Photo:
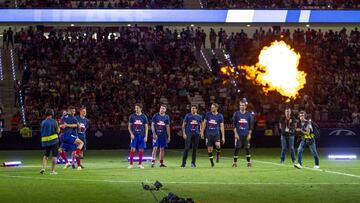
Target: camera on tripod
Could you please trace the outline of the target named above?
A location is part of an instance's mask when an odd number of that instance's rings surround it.
[[[191,198],[187,198],[187,199],[179,197],[175,194],[171,192],[169,192],[167,196],[165,196],[160,202],[157,198],[154,192],[152,191],[158,191],[164,186],[158,181],[154,181],[156,182],[152,185],[145,184],[143,181],[142,184],[143,189],[149,191],[153,196],[156,201],[156,202],[163,203],[194,203],[194,202]]]
[[[163,185],[158,181],[157,181],[152,185],[154,186],[151,186],[147,184],[144,184],[142,181],[142,186],[144,190],[161,190],[159,189],[163,187]]]

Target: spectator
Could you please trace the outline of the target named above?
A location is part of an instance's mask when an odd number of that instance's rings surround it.
[[[18,114],[14,114],[16,115],[12,115],[14,116],[12,117],[10,123],[11,121],[11,131],[14,132],[18,132],[19,130],[20,118]]]
[[[9,46],[10,43],[13,49],[14,47],[14,38],[13,36],[14,34],[10,26],[9,29],[7,31],[7,36],[6,34],[7,38],[6,36],[7,42],[7,49]]]

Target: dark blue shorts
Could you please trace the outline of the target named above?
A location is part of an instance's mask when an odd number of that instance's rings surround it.
[[[159,137],[155,140],[154,138],[153,141],[153,147],[166,148],[167,146],[167,137],[165,136],[157,136]]]
[[[209,147],[213,147],[216,142],[220,142],[220,134],[207,134],[206,137],[206,146]]]
[[[136,134],[133,140],[131,140],[130,145],[131,148],[140,149],[146,149],[146,144],[144,140],[145,136],[137,135]]]
[[[72,134],[64,134],[63,137],[63,143],[72,144],[74,144],[76,139],[77,139],[77,136]]]
[[[72,144],[62,143],[60,147],[62,149],[63,149],[67,152],[71,152],[76,150],[77,149],[77,145],[76,144]]]

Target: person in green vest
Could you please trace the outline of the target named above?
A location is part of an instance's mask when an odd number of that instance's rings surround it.
[[[54,118],[53,120],[54,112],[52,109],[47,109],[45,113],[46,117],[46,119],[41,122],[41,144],[45,151],[43,158],[42,167],[40,171],[41,174],[44,174],[48,159],[50,155],[51,152],[52,156],[52,163],[50,175],[56,175],[57,173],[55,170],[56,163],[58,155],[59,142],[58,138],[58,134],[60,130],[57,122]]]
[[[300,144],[298,148],[298,163],[293,165],[295,168],[302,169],[302,154],[305,147],[308,146],[314,158],[315,166],[314,164],[314,169],[320,169],[319,162],[319,157],[318,153],[316,149],[316,145],[312,126],[310,121],[309,121],[305,119],[306,115],[305,111],[300,111],[299,116],[299,120],[300,120],[299,124],[299,128],[295,130],[300,134],[301,138],[301,140]]]

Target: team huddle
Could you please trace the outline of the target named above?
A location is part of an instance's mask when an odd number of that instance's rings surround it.
[[[63,114],[58,123],[54,118],[54,111],[51,109],[46,110],[46,119],[41,122],[41,142],[45,152],[43,159],[43,165],[40,173],[44,173],[48,158],[52,152],[52,170],[49,174],[56,174],[55,169],[56,162],[59,155],[65,163],[64,169],[70,168],[70,164],[65,153],[71,152],[72,158],[71,165],[75,170],[75,162],[76,160],[78,170],[82,170],[81,160],[83,156],[83,151],[86,147],[86,131],[89,126],[89,121],[86,117],[86,108],[80,108],[79,115],[75,116],[76,111],[74,107],[70,106]],[[224,118],[222,114],[218,112],[219,105],[213,102],[210,112],[206,113],[204,118],[198,113],[198,109],[196,105],[191,105],[191,112],[185,115],[182,124],[182,136],[185,141],[185,145],[183,153],[181,167],[186,167],[188,153],[192,145],[192,152],[191,167],[196,168],[196,158],[197,150],[200,139],[205,139],[208,154],[211,167],[215,167],[213,150],[215,145],[216,156],[215,162],[219,163],[220,159],[221,147],[225,142]],[[281,139],[282,149],[280,159],[284,164],[286,149],[289,146],[293,163],[296,168],[302,169],[302,153],[305,147],[308,145],[314,157],[315,163],[314,168],[319,169],[319,159],[316,148],[312,124],[305,119],[305,112],[300,112],[299,117],[299,122],[292,116],[290,108],[285,109],[285,116],[280,120],[279,125],[281,132]],[[234,152],[232,167],[237,167],[238,156],[240,149],[245,148],[247,167],[252,167],[250,151],[250,143],[254,126],[254,116],[252,112],[247,111],[247,102],[245,98],[239,101],[239,110],[233,114]],[[143,113],[141,104],[135,104],[135,113],[131,114],[129,118],[128,129],[130,136],[130,155],[128,169],[134,168],[134,162],[135,152],[138,151],[138,168],[144,169],[142,162],[145,148],[148,141],[149,123],[147,116]],[[155,168],[158,148],[159,150],[159,167],[166,167],[164,162],[165,150],[171,140],[170,123],[170,117],[166,112],[167,105],[160,105],[159,112],[154,114],[151,120],[152,144],[153,148],[151,166]],[[298,150],[298,159],[296,164],[294,145],[294,139],[295,135],[300,135],[301,141]]]
[[[74,169],[75,167],[75,159],[77,164],[77,170],[82,170],[81,160],[83,156],[83,149],[86,148],[86,130],[89,126],[89,121],[86,117],[86,108],[80,108],[79,115],[75,116],[76,111],[74,106],[70,106],[63,114],[58,123],[54,118],[54,111],[51,109],[47,109],[45,113],[46,119],[42,121],[41,126],[41,139],[42,147],[45,148],[45,153],[43,159],[43,164],[40,173],[44,174],[48,158],[52,152],[52,170],[49,174],[56,174],[55,170],[55,166],[57,162],[57,157],[60,156],[65,163],[64,169],[71,167],[66,155],[66,152],[71,152],[72,158],[71,164]],[[59,145],[59,139],[60,141],[60,148]]]
[[[185,141],[185,148],[183,154],[181,167],[186,167],[186,163],[188,152],[192,145],[192,156],[191,167],[196,167],[196,153],[200,138],[205,140],[211,167],[215,167],[213,152],[215,145],[216,157],[216,163],[220,161],[221,144],[225,144],[224,116],[218,112],[219,105],[215,103],[211,105],[211,111],[206,113],[204,118],[198,114],[198,109],[196,105],[191,105],[191,112],[185,115],[182,126],[182,136]],[[246,110],[247,100],[240,100],[239,111],[235,112],[233,117],[235,145],[233,167],[237,167],[238,152],[241,148],[245,148],[248,167],[252,167],[250,151],[250,144],[251,136],[254,124],[253,114]],[[131,141],[130,144],[130,162],[128,168],[134,168],[134,158],[136,150],[138,150],[138,168],[144,168],[142,162],[144,151],[148,137],[149,122],[147,116],[142,113],[142,108],[141,104],[135,104],[135,113],[130,115],[128,127]],[[159,112],[152,117],[151,124],[151,129],[153,136],[153,143],[152,162],[151,167],[155,167],[158,147],[160,150],[160,163],[159,167],[166,167],[164,161],[165,149],[170,141],[170,117],[166,113],[166,105],[161,105]]]

